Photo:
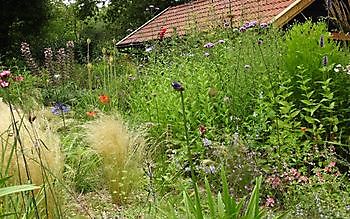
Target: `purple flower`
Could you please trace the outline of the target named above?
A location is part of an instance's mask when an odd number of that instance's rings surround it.
[[[210,166],[205,168],[205,172],[208,174],[215,174],[216,173],[216,169],[214,165],[210,165]]]
[[[212,48],[216,45],[213,43],[209,42],[205,44],[204,47],[205,48]]]
[[[59,102],[57,102],[54,106],[53,108],[52,106],[51,112],[55,115],[60,115],[64,113],[68,113],[70,111],[70,107],[63,104]]]
[[[261,23],[260,26],[260,28],[264,29],[268,27],[268,24],[266,23]]]
[[[175,81],[173,83],[172,81],[172,86],[174,89],[174,90],[182,92],[183,90],[184,92],[184,88],[179,82]]]
[[[257,23],[257,21],[251,21],[252,22],[249,22],[248,26],[250,27],[248,28],[255,27]]]
[[[245,32],[247,28],[243,26],[239,28],[240,33],[241,32]]]
[[[210,147],[212,143],[211,141],[206,138],[203,138],[202,140],[204,147]]]

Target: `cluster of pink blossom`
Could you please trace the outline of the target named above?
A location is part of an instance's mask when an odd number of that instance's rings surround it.
[[[11,74],[9,70],[5,70],[1,72],[0,75],[0,86],[1,88],[5,88],[8,87],[10,83],[9,84],[8,78],[9,78]]]
[[[297,169],[293,168],[288,171],[283,173],[281,176],[275,175],[271,176],[267,178],[267,183],[269,184],[275,189],[281,186],[282,182],[288,183],[293,182],[304,183],[308,183],[309,180],[307,176],[302,175]]]
[[[336,164],[336,162],[335,161],[331,161],[323,170],[323,172],[327,174],[331,174],[334,173],[334,176],[339,176],[341,175],[339,171],[335,168]],[[324,180],[323,175],[321,171],[317,171],[316,174],[316,175],[321,182],[325,181]]]

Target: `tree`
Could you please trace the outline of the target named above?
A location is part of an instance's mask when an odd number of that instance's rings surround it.
[[[134,0],[111,0],[110,4],[107,9],[105,19],[108,22],[113,26],[118,37],[125,36],[125,33],[129,32],[132,30],[134,30],[151,18],[162,11],[167,7],[174,5],[181,4],[190,1],[188,0]]]
[[[47,15],[48,7],[47,9],[48,0],[0,0],[0,6],[1,10],[0,15],[1,24],[0,25],[0,55],[4,55],[8,54],[12,46],[12,50],[20,50],[17,47],[20,42],[27,39],[28,37],[36,35],[40,32],[47,19]]]

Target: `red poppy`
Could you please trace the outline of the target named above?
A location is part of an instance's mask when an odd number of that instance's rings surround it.
[[[110,100],[108,96],[106,95],[101,95],[99,96],[99,100],[102,104],[106,104],[109,103]]]
[[[86,115],[91,118],[95,117],[97,113],[96,111],[89,111],[85,113],[87,114]]]
[[[159,31],[159,36],[161,40],[163,39],[167,30],[167,28],[166,27],[162,27],[160,33]]]

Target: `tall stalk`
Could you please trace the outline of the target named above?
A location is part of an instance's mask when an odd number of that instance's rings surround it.
[[[190,144],[188,131],[187,124],[186,113],[184,100],[184,96],[183,91],[184,93],[184,88],[181,84],[177,82],[173,82],[172,85],[175,90],[180,92],[181,104],[182,107],[183,121],[184,128],[186,141],[187,147],[187,154],[188,160],[190,167],[191,176],[193,187],[194,187],[195,195],[197,210],[196,208],[197,217],[195,218],[201,219],[203,218],[202,209],[200,202],[199,194],[198,189],[197,182],[197,178],[194,171],[193,157]]]

